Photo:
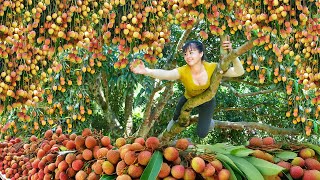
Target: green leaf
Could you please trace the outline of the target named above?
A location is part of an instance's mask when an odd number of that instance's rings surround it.
[[[316,134],[320,133],[317,131],[319,130],[317,121],[313,121],[313,125],[315,134]]]
[[[253,153],[254,151],[250,149],[242,147],[242,148],[235,149],[230,152],[230,154],[231,154],[235,156],[241,157],[245,157]]]
[[[231,155],[227,155],[239,168],[245,175],[248,180],[264,180],[263,176],[262,175],[258,169],[253,165],[245,159],[243,158]]]
[[[245,175],[237,166],[229,157],[223,154],[219,153],[217,155],[216,153],[216,158],[222,162],[223,164],[227,164],[236,172],[244,177],[245,177]]]
[[[285,161],[289,160],[290,159],[295,159],[293,158],[297,157],[297,153],[296,153],[289,151],[285,151],[277,153],[276,152],[275,156]]]
[[[314,152],[315,150],[317,154],[320,155],[320,146],[315,145],[310,143],[307,143],[303,144],[314,150]]]
[[[222,161],[222,163],[225,168],[229,170],[230,174],[230,180],[238,180],[238,179],[235,174],[233,170],[228,164],[229,163],[226,163]]]
[[[152,156],[148,164],[144,170],[140,178],[140,179],[147,180],[152,180],[156,179],[160,171],[162,165],[163,159],[162,153],[158,151],[155,151]]]
[[[104,175],[100,177],[100,180],[114,180],[118,177],[115,175],[108,175],[104,174]]]
[[[287,178],[289,180],[293,180],[293,179],[290,174],[289,172],[283,172],[283,173]]]
[[[262,175],[269,176],[276,175],[280,173],[282,171],[286,169],[282,167],[272,163],[265,160],[253,157],[249,157],[245,159],[252,164],[259,170]]]

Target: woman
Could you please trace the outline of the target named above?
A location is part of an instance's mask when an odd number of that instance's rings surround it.
[[[187,64],[181,67],[172,70],[154,69],[150,69],[145,67],[143,63],[136,66],[131,65],[130,67],[131,71],[137,74],[141,74],[149,76],[157,79],[164,80],[180,80],[185,88],[185,94],[181,97],[175,110],[173,120],[170,121],[167,127],[167,131],[169,131],[173,125],[178,119],[180,115],[181,109],[188,99],[192,97],[196,96],[204,92],[209,86],[211,77],[218,63],[210,62],[206,62],[204,58],[204,47],[202,43],[196,40],[192,40],[185,43],[182,48],[184,55],[184,59]],[[197,132],[198,136],[202,138],[206,137],[209,131],[214,128],[214,121],[211,119],[212,117],[215,105],[215,98],[212,98],[211,100],[203,104],[198,106],[199,111],[199,115],[197,128]],[[242,65],[238,58],[237,58],[232,61],[234,66],[230,68],[222,75],[228,77],[236,77],[240,76],[244,74],[244,70]],[[223,50],[232,50],[232,43],[228,40],[222,43]]]

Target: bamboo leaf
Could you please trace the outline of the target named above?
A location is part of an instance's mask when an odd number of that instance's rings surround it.
[[[285,161],[289,160],[290,159],[295,159],[293,158],[297,157],[297,153],[296,153],[289,151],[285,151],[277,153],[276,152],[275,156]]]
[[[104,175],[100,177],[100,180],[115,180],[117,176],[115,175],[108,175],[104,174]]]
[[[227,155],[239,168],[245,175],[248,180],[264,180],[263,176],[262,175],[258,169],[253,165],[245,159],[243,158],[231,155]]]
[[[162,153],[159,151],[155,151],[152,156],[148,164],[142,174],[140,178],[140,179],[147,180],[152,180],[156,179],[160,171],[162,165],[163,159]]]
[[[282,167],[272,163],[265,160],[253,157],[249,157],[245,159],[252,164],[259,170],[262,175],[269,176],[276,175],[280,173],[282,171],[286,169]]]
[[[250,149],[242,147],[241,148],[235,149],[230,152],[230,154],[240,157],[245,157],[253,153],[254,151]]]

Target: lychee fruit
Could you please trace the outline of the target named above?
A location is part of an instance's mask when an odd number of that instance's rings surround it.
[[[306,170],[304,173],[302,180],[320,180],[320,171],[316,170]]]
[[[218,179],[221,180],[229,180],[230,176],[230,171],[226,169],[222,169],[222,170],[218,172]]]
[[[295,157],[291,162],[291,165],[294,166],[298,166],[303,167],[305,164],[305,160],[303,158],[299,157]]]
[[[292,166],[290,169],[290,175],[293,177],[291,178],[298,179],[302,177],[304,173],[303,169],[299,166]]]
[[[151,137],[147,138],[147,139],[145,143],[146,147],[151,149],[152,151],[158,148],[160,144],[160,142],[158,138],[156,137]]]
[[[171,168],[170,167],[167,163],[163,162],[159,173],[158,176],[160,178],[164,178],[168,176],[169,176],[170,172],[171,172]]]
[[[301,149],[299,152],[299,156],[304,159],[311,158],[314,156],[315,156],[315,151],[313,149],[309,148],[303,148],[305,149]]]
[[[180,139],[178,139],[175,145],[175,147],[182,150],[186,150],[188,148],[189,144],[189,143],[188,139],[184,138]]]
[[[262,139],[263,145],[273,145],[274,143],[274,139],[271,137],[266,137]]]
[[[148,151],[144,150],[146,151],[141,151],[138,155],[138,163],[145,166],[147,165],[151,158],[152,154],[150,151]]]
[[[191,162],[191,166],[193,169],[194,170],[198,173],[202,173],[204,170],[205,166],[205,162],[202,158],[198,157],[194,157]]]
[[[311,158],[307,158],[306,160],[305,158],[305,164],[309,170],[316,170],[320,171],[320,162],[315,159]]]
[[[175,161],[179,156],[179,151],[174,147],[170,147],[170,146],[166,148],[163,152],[163,154],[166,160],[171,161]]]
[[[179,179],[183,178],[184,176],[185,169],[183,165],[174,165],[171,169],[171,174],[174,178]]]
[[[249,144],[250,146],[261,147],[263,143],[262,140],[262,138],[257,137],[253,137],[249,140]]]

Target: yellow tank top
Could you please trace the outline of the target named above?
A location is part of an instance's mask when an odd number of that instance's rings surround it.
[[[184,86],[185,88],[185,92],[184,94],[187,99],[200,94],[206,90],[210,85],[210,80],[213,73],[217,65],[218,64],[214,62],[208,63],[210,62],[203,61],[203,64],[207,73],[208,77],[207,83],[204,85],[199,85],[201,86],[194,84],[194,83],[189,65],[185,65],[176,69],[178,70],[180,76],[180,80]]]

